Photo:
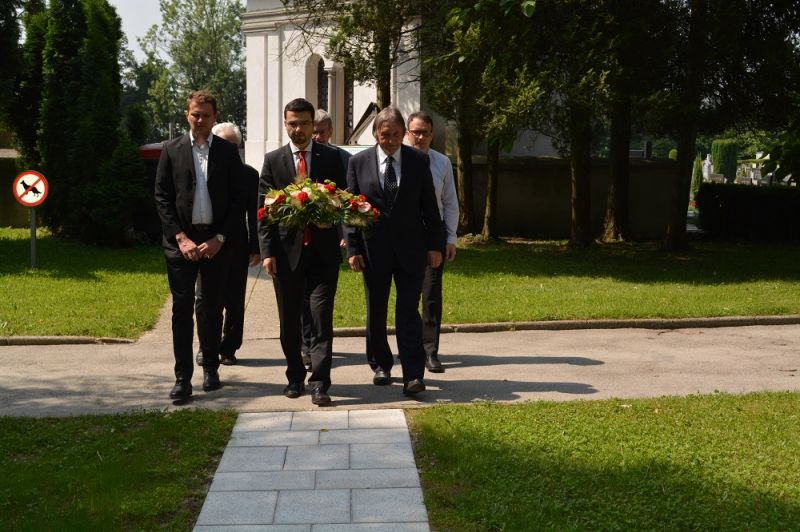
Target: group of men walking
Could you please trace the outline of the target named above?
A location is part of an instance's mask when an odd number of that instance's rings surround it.
[[[343,247],[351,270],[363,273],[367,309],[366,355],[376,386],[390,385],[394,359],[387,337],[387,314],[392,281],[396,290],[395,324],[404,395],[414,395],[425,390],[424,373],[445,371],[437,356],[442,313],[441,282],[444,260],[454,260],[458,211],[451,164],[446,157],[430,148],[434,124],[425,112],[412,113],[407,124],[398,110],[389,106],[378,113],[372,126],[376,144],[350,157],[349,153],[328,143],[332,132],[331,117],[303,98],[294,99],[284,107],[284,125],[290,142],[266,154],[260,174],[240,159],[241,132],[233,123],[216,124],[216,100],[206,91],[194,91],[187,100],[188,134],[165,144],[157,170],[155,196],[163,228],[163,240],[169,283],[173,298],[172,318],[175,383],[169,397],[180,403],[192,396],[194,313],[201,347],[195,361],[203,367],[203,389],[210,392],[221,387],[218,366],[236,364],[235,351],[241,346],[248,265],[260,263],[273,280],[280,322],[280,344],[287,363],[285,397],[299,398],[307,388],[315,405],[330,406],[333,323],[333,311]],[[256,219],[256,212],[267,192],[291,185],[299,175],[321,183],[327,179],[355,194],[362,194],[381,214],[366,232],[352,227],[309,226],[299,229]],[[418,311],[422,297],[423,317]]]

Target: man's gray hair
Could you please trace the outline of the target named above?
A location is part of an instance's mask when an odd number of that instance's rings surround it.
[[[330,114],[326,110],[322,109],[317,109],[314,118],[314,123],[317,124],[321,123],[326,122],[332,127],[332,118]]]
[[[393,122],[401,126],[404,135],[406,130],[406,125],[403,117],[400,111],[396,107],[388,106],[381,110],[376,116],[373,123],[373,134],[380,128],[382,124]]]
[[[215,124],[212,129],[212,134],[219,135],[217,134],[226,131],[231,131],[235,136],[237,140],[236,147],[240,147],[242,143],[242,136],[240,128],[236,124],[229,122],[224,122]]]

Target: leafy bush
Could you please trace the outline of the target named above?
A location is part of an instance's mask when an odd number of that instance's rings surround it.
[[[696,199],[696,205],[699,211],[699,226],[714,238],[760,241],[800,242],[800,189],[793,187],[757,187],[746,185],[704,183],[700,187]]]
[[[669,150],[668,158],[673,160],[677,160],[677,156],[678,154],[677,149],[674,148]]]
[[[735,181],[737,168],[737,144],[735,140],[731,139],[718,139],[713,141],[712,146],[711,159],[715,173],[723,174],[727,183],[731,183]]]
[[[698,152],[694,161],[691,181],[690,198],[695,199],[699,190],[700,186],[703,181],[702,164],[702,160]]]

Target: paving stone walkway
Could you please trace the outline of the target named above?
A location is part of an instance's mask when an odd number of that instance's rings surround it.
[[[194,531],[214,530],[318,532],[375,530],[390,531],[429,531],[428,519],[404,413],[399,409],[375,410],[273,412],[240,414],[197,521]]]

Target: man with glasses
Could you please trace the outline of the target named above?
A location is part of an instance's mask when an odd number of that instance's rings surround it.
[[[301,317],[304,293],[308,292],[311,320],[311,375],[308,381],[312,394],[312,403],[319,406],[331,405],[331,399],[328,394],[332,356],[333,310],[341,255],[336,227],[318,227],[313,225],[300,229],[269,223],[265,218],[259,222],[259,240],[264,269],[273,279],[279,313],[281,346],[287,362],[286,375],[288,382],[283,394],[290,399],[302,396],[307,371],[301,356]],[[313,105],[305,99],[299,98],[289,102],[284,108],[284,124],[289,140],[288,144],[265,155],[259,186],[259,199],[271,190],[285,188],[299,178],[307,177],[319,182],[327,179],[339,183],[344,182],[344,168],[337,151],[312,140],[314,111]]]
[[[430,148],[433,137],[433,125],[432,118],[422,110],[409,115],[406,143],[428,154],[430,161],[430,167],[439,209],[442,218],[446,241],[443,256],[446,261],[454,260],[456,253],[457,228],[459,211],[451,161],[443,154]],[[423,333],[423,342],[426,354],[426,368],[433,373],[443,373],[444,368],[439,360],[439,341],[442,317],[442,278],[444,267],[444,262],[438,267],[427,266],[422,289],[422,299],[423,313],[422,317]]]

